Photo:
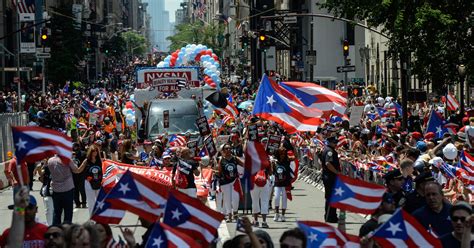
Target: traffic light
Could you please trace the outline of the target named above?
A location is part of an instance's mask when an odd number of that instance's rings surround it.
[[[260,50],[261,49],[266,49],[264,48],[268,47],[268,43],[269,37],[264,33],[266,32],[261,32],[258,37],[258,42]]]
[[[346,40],[344,40],[343,43],[343,53],[344,57],[347,57],[349,54],[349,42]]]
[[[43,28],[42,27],[40,36],[41,44],[43,47],[47,45],[46,44],[49,38],[48,31],[48,29],[47,28]]]
[[[88,41],[86,43],[86,51],[89,52],[91,51],[91,43],[92,42]]]

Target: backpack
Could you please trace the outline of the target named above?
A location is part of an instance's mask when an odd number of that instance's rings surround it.
[[[266,170],[261,170],[255,175],[254,180],[254,182],[256,186],[260,187],[264,187],[266,185],[267,181],[267,175],[265,171]]]

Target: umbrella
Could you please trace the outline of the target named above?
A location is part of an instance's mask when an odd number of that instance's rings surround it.
[[[242,102],[237,106],[237,108],[242,109],[247,109],[249,106],[253,106],[254,102],[255,101],[249,100]]]

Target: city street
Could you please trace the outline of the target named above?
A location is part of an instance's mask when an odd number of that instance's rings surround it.
[[[273,213],[271,212],[268,218],[269,229],[263,229],[270,234],[273,241],[277,244],[279,238],[284,231],[297,226],[295,221],[302,220],[308,220],[323,221],[324,209],[324,194],[318,189],[302,181],[295,182],[295,189],[292,191],[294,199],[293,201],[289,201],[286,222],[273,222]],[[0,216],[2,216],[2,220],[0,223],[0,229],[2,232],[11,225],[11,211],[6,208],[12,201],[12,190],[10,188],[0,193]],[[360,227],[366,221],[361,215],[349,213],[347,215],[347,233],[357,235]],[[219,229],[219,236],[223,241],[236,235],[236,224],[235,222],[226,224],[224,222]],[[44,205],[38,191],[40,185],[36,180],[32,194],[36,197],[38,204],[38,210],[37,219],[41,222],[45,222]],[[88,209],[74,209],[73,223],[82,223],[88,220]],[[133,214],[127,213],[120,225],[139,225],[137,216]],[[129,227],[135,231],[135,238],[139,241],[146,230],[140,227]],[[115,227],[113,231],[116,237],[120,232],[119,228]],[[211,206],[216,205],[211,202]]]

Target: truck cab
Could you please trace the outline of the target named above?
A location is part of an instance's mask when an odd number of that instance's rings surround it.
[[[153,140],[161,134],[166,133],[170,135],[173,134],[183,134],[189,132],[193,136],[199,133],[198,129],[195,123],[197,118],[199,117],[199,112],[195,100],[191,99],[183,99],[178,98],[174,99],[156,99],[150,101],[147,112],[146,125],[146,134],[147,138]],[[169,128],[164,128],[163,124],[164,116],[163,111],[169,110]]]

